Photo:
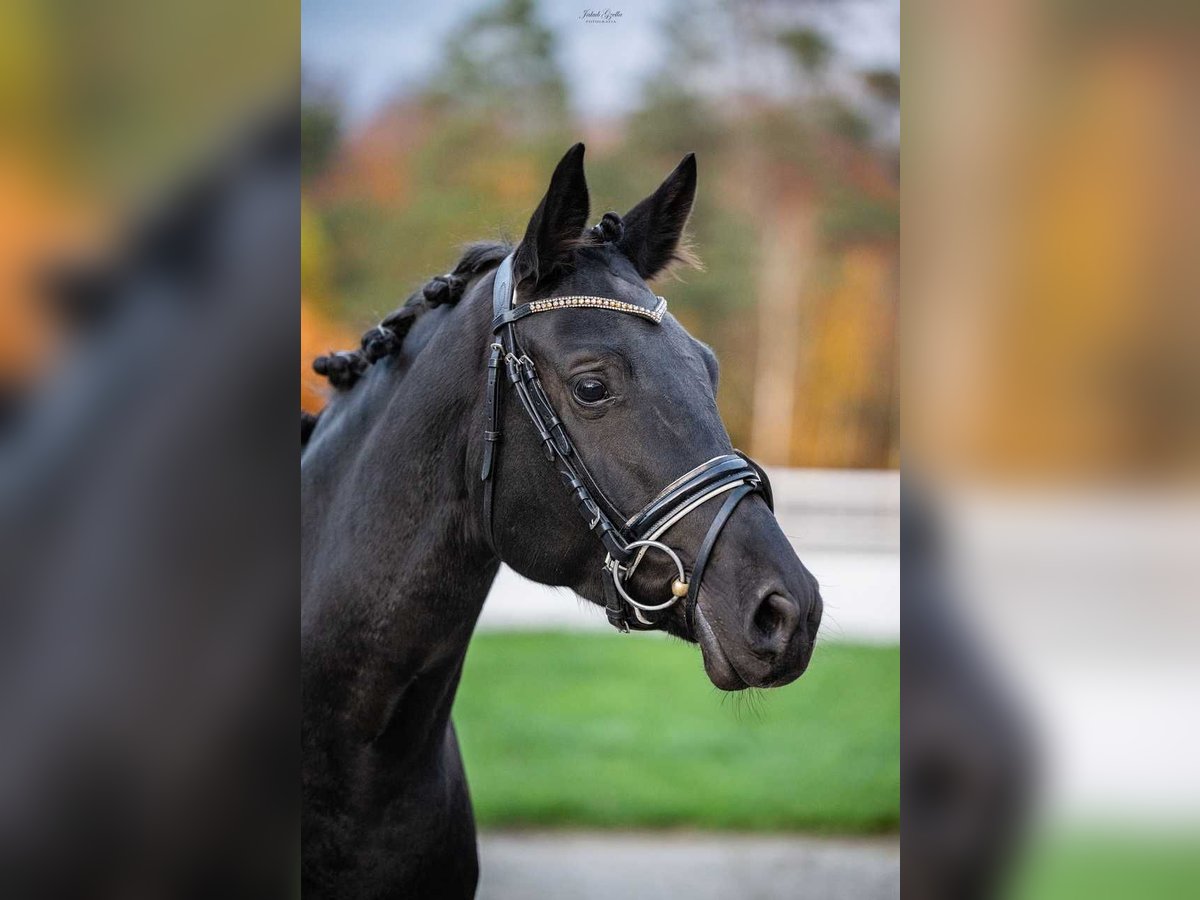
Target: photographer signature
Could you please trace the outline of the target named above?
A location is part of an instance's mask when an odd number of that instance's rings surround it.
[[[588,23],[603,24],[612,24],[622,17],[622,12],[619,10],[604,9],[603,11],[585,8],[579,19]]]

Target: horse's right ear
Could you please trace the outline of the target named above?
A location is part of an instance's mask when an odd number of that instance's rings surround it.
[[[555,169],[547,192],[531,218],[525,234],[514,255],[514,279],[517,284],[528,281],[535,285],[549,274],[562,259],[578,244],[589,215],[589,195],[583,168],[584,144],[578,143],[569,149]]]

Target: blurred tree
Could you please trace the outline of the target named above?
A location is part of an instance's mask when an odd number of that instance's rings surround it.
[[[881,100],[893,106],[900,106],[900,77],[898,73],[889,69],[881,68],[867,70],[862,76],[864,83],[873,94]]]
[[[663,66],[649,78],[642,108],[631,117],[631,140],[622,152],[690,149],[688,141],[706,142],[702,172],[716,171],[716,191],[704,193],[692,227],[711,270],[701,282],[715,291],[681,290],[681,301],[700,312],[697,331],[713,341],[722,356],[754,363],[725,370],[720,398],[733,437],[770,462],[797,464],[884,465],[895,456],[892,326],[893,269],[898,239],[898,199],[894,176],[877,138],[887,117],[879,113],[895,84],[876,72],[869,94],[857,88],[863,81],[847,70],[827,32],[816,26],[812,5],[701,2],[701,7],[678,0],[663,19]],[[749,305],[757,317],[730,314]]]
[[[341,137],[340,105],[335,94],[329,86],[313,82],[311,78],[303,78],[301,110],[301,168],[302,188],[328,169]]]
[[[552,32],[539,21],[534,0],[503,0],[473,15],[446,45],[444,64],[434,81],[431,96],[452,111],[486,119],[501,115],[508,126],[526,132],[560,128],[567,116],[567,93],[563,76],[554,54],[555,41]]]
[[[142,194],[174,182],[178,172],[194,163],[197,148],[208,148],[235,123],[281,101],[293,91],[300,19],[296,3],[284,0],[243,3],[236,0],[210,0],[204,3],[165,4],[151,0],[112,0],[102,4],[43,0],[34,4],[54,37],[42,50],[53,61],[51,77],[58,97],[53,109],[63,133],[62,149],[70,155],[80,180],[117,198]],[[25,0],[7,0],[4,9]]]
[[[833,47],[829,40],[815,28],[803,27],[782,32],[778,37],[779,43],[791,52],[810,78],[815,78],[824,74],[834,53]]]
[[[328,238],[325,234],[319,217],[314,211],[312,203],[302,197],[300,224],[301,254],[300,260],[301,272],[301,282],[306,295],[323,299],[328,297],[330,290]]]
[[[445,42],[440,63],[422,89],[398,97],[355,133],[343,136],[336,165],[311,183],[330,250],[329,278],[348,315],[365,322],[383,316],[418,282],[452,263],[457,246],[474,239],[520,234],[544,185],[544,179],[568,144],[579,137],[568,112],[566,83],[556,59],[552,34],[538,19],[535,4],[527,0],[505,0],[473,15]],[[314,108],[310,131],[317,146],[334,131],[335,109]]]

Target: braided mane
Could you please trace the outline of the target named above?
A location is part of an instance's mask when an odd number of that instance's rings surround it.
[[[332,352],[313,359],[312,370],[326,378],[334,389],[344,391],[351,389],[376,361],[401,353],[406,335],[423,312],[436,307],[457,304],[472,281],[497,267],[512,250],[512,245],[506,242],[476,242],[467,246],[452,271],[432,278],[409,296],[401,306],[362,336],[358,350]],[[579,244],[596,243],[601,244],[619,241],[625,229],[618,213],[607,212],[599,223],[581,235]],[[319,416],[302,413],[301,430],[301,445],[305,446]]]
[[[381,359],[401,352],[404,340],[416,320],[424,311],[440,306],[457,304],[471,281],[496,267],[511,251],[510,244],[499,242],[479,242],[468,246],[451,272],[432,278],[407,298],[401,307],[386,317],[376,326],[363,334],[359,350],[339,351],[315,358],[312,365],[315,372],[327,378],[334,389],[347,390],[354,386],[370,365]]]

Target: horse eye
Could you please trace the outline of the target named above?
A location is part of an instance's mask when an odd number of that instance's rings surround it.
[[[604,383],[594,378],[584,378],[575,384],[574,393],[576,399],[585,404],[594,404],[602,401],[609,396],[607,388]]]

